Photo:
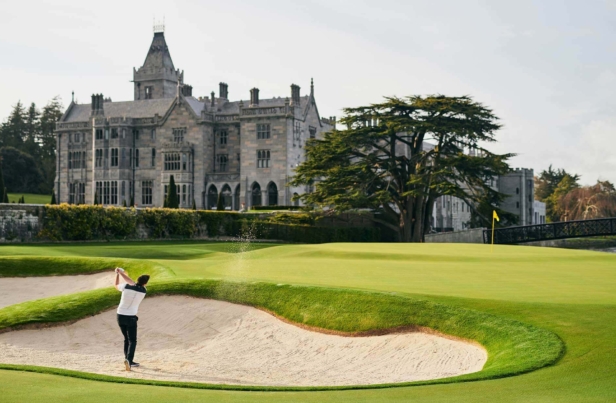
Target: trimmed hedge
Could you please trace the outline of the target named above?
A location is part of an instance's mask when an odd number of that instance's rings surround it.
[[[303,208],[299,206],[277,205],[270,205],[268,206],[252,206],[249,210],[260,211],[280,210],[284,210],[293,211],[300,210]]]
[[[315,218],[307,214],[295,214],[281,213],[264,219],[234,212],[156,208],[137,209],[133,208],[105,207],[98,205],[61,205],[44,205],[43,223],[37,238],[46,240],[61,241],[115,240],[145,238],[152,239],[183,239],[224,236],[235,237],[241,236],[255,239],[276,240],[298,243],[353,242],[376,242],[380,240],[380,229],[371,227],[317,227],[309,224],[315,223]]]

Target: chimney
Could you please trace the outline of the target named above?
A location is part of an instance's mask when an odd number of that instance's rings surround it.
[[[300,100],[300,88],[298,85],[294,84],[292,84],[291,87],[291,104],[296,105],[294,104],[299,104]]]
[[[215,93],[213,90],[211,93],[211,106],[214,107],[215,105]]]
[[[220,83],[219,84],[219,97],[223,99],[228,99],[228,87],[227,83],[222,82]]]
[[[92,97],[92,110],[91,114],[94,115],[104,115],[104,111],[103,106],[104,99],[102,94],[93,94]]]
[[[181,88],[182,93],[185,97],[192,96],[192,86],[188,85],[183,85]]]
[[[258,88],[254,88],[250,90],[250,106],[258,106],[259,102],[259,90]]]

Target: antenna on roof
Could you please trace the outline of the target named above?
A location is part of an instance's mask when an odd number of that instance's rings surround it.
[[[159,20],[158,23],[154,17],[153,28],[153,32],[156,33],[164,33],[165,29],[165,19],[163,16],[162,24]]]

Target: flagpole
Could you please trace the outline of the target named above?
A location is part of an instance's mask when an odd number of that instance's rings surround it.
[[[492,229],[492,234],[491,249],[491,253],[493,253],[494,237],[495,219],[495,218],[493,214]]]

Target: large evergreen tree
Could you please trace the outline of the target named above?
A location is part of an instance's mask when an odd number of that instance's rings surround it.
[[[6,187],[13,193],[39,193],[41,183],[43,182],[43,176],[36,163],[35,159],[29,154],[23,152],[13,147],[2,147],[0,150]]]
[[[40,146],[40,168],[44,176],[46,192],[53,190],[56,171],[56,136],[54,133],[56,123],[62,116],[63,107],[59,97],[55,97],[43,108],[40,119],[38,143]]]
[[[5,193],[5,185],[2,166],[3,162],[2,156],[0,153],[0,203],[5,203],[5,197],[4,199]]]
[[[179,198],[177,193],[177,189],[173,175],[171,175],[170,178],[168,194],[167,199],[167,207],[175,209],[179,208]]]
[[[333,208],[338,211],[360,208],[369,208],[383,213],[384,219],[374,218],[399,234],[399,240],[407,242],[421,242],[429,229],[435,198],[444,195],[456,196],[467,202],[482,221],[488,224],[492,218],[475,207],[483,199],[494,201],[503,196],[489,186],[489,179],[509,171],[507,160],[512,154],[496,155],[484,148],[484,144],[495,141],[495,133],[500,126],[491,110],[467,97],[426,96],[412,96],[405,98],[387,98],[382,103],[356,108],[347,108],[340,124],[347,128],[326,133],[323,139],[310,140],[306,147],[307,160],[298,167],[291,185],[296,186],[316,184],[314,191],[300,196],[306,204]]]
[[[32,102],[25,116],[24,132],[22,136],[23,140],[23,147],[21,150],[31,155],[40,162],[40,146],[37,141],[40,135],[40,113],[37,109],[35,104]]]

